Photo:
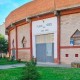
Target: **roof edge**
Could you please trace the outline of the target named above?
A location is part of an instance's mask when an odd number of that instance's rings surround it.
[[[27,20],[33,18],[37,16],[46,15],[44,14],[52,13],[56,15],[55,12],[55,11],[58,12],[58,11],[61,12],[59,11],[69,10],[77,8],[80,8],[80,3],[79,5],[75,5],[63,8],[56,8],[58,9],[48,11],[42,12],[38,14],[33,15],[25,17],[26,18],[22,19],[10,24],[6,29],[9,27],[10,27],[11,24],[14,24],[19,22],[25,19]]]
[[[78,8],[80,8],[80,4],[76,5],[74,5],[62,8],[57,8],[56,10],[60,11],[73,9]]]

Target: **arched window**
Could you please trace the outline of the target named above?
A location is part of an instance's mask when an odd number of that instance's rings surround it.
[[[12,41],[12,46],[14,49],[14,38]]]
[[[72,35],[70,39],[74,46],[75,45],[80,45],[80,31],[77,29],[73,35]]]
[[[23,35],[22,42],[22,47],[25,48],[26,48],[26,43],[27,41]]]

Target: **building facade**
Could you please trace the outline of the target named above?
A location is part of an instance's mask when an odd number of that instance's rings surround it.
[[[8,38],[8,37],[5,33],[5,24],[4,22],[1,26],[0,24],[0,34],[2,34],[7,40]]]
[[[71,62],[76,62],[80,61],[80,0],[74,0],[74,2],[71,0],[63,0],[65,1],[59,0],[58,2],[55,0],[35,0],[31,2],[24,5],[10,13],[6,19],[6,33],[8,34],[9,46],[9,56],[15,56],[15,59],[20,59],[23,61],[29,61],[33,58],[37,60],[37,62],[43,62],[58,63],[67,64],[71,64]]]

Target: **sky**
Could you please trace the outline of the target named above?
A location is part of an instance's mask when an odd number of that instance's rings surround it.
[[[29,2],[33,0],[0,0],[0,25],[4,23],[2,22],[5,22],[5,18],[9,15],[10,12],[24,4]]]

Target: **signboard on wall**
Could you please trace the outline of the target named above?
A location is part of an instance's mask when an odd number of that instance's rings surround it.
[[[56,29],[57,23],[57,17],[51,17],[53,18],[44,19],[32,22],[33,27],[32,27],[34,34],[37,34],[35,35],[40,34],[53,33],[53,32],[58,30],[56,30],[57,28]]]

